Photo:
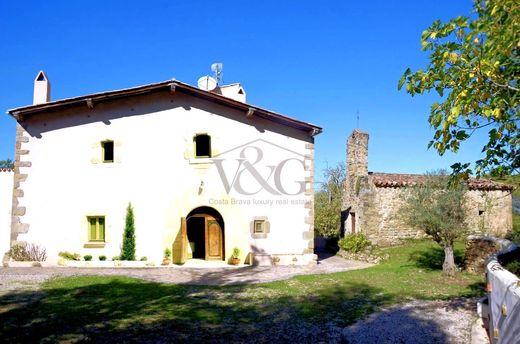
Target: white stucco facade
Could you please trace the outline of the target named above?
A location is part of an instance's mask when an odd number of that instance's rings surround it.
[[[10,244],[11,211],[12,205],[13,176],[13,171],[9,169],[0,169],[0,259],[9,250]]]
[[[97,103],[93,107],[85,105],[34,114],[19,120],[18,148],[24,152],[17,167],[23,196],[18,198],[15,213],[26,228],[17,235],[17,241],[36,243],[45,247],[50,261],[58,259],[58,252],[67,251],[93,255],[95,261],[99,255],[114,256],[120,253],[127,204],[131,201],[135,216],[137,258],[145,256],[150,260],[161,261],[165,247],[171,248],[181,228],[181,219],[198,207],[211,207],[223,217],[223,260],[229,260],[234,247],[241,248],[241,260],[251,260],[253,254],[260,263],[276,261],[282,264],[305,264],[313,261],[312,241],[313,237],[313,137],[306,132],[259,117],[245,115],[242,111],[183,93],[158,92]],[[88,216],[105,216],[105,238],[102,247],[89,247]],[[197,133],[211,136],[211,158],[195,158],[194,137]],[[268,223],[269,231],[263,239],[252,234],[252,222],[260,217]],[[114,141],[114,162],[102,162],[102,141]]]

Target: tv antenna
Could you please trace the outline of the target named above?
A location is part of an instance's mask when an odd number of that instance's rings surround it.
[[[211,65],[211,69],[214,74],[214,78],[217,82],[217,85],[221,85],[223,81],[223,63],[214,63]]]

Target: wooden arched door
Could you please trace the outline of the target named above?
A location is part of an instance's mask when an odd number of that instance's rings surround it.
[[[205,215],[205,244],[206,260],[223,260],[224,256],[223,247],[223,232],[221,227],[217,219],[209,215]]]

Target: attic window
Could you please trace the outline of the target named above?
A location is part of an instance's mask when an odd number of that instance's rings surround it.
[[[211,138],[209,135],[205,134],[198,134],[194,137],[195,153],[195,157],[198,158],[210,158],[211,156]]]
[[[102,147],[103,161],[105,163],[112,163],[114,160],[114,142],[112,141],[103,141],[105,142],[101,142]]]
[[[243,90],[241,88],[238,92],[238,94],[244,94]]]
[[[41,72],[38,74],[37,81],[44,81],[46,80],[44,74]]]

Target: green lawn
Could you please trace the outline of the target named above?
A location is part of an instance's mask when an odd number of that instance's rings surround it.
[[[18,304],[24,297],[31,298],[35,295],[7,295],[0,298],[0,337],[6,342],[107,341],[114,342],[141,341],[192,342],[247,341],[253,338],[260,342],[280,341],[303,342],[328,341],[330,326],[344,326],[385,306],[412,298],[435,299],[478,296],[482,294],[483,279],[463,273],[453,279],[444,279],[439,270],[443,255],[442,251],[429,241],[410,242],[403,246],[386,249],[391,258],[386,262],[369,269],[324,275],[300,276],[284,281],[254,285],[223,287],[185,286],[153,283],[122,277],[79,277],[55,279],[45,283],[40,301],[27,304]],[[460,260],[463,246],[458,245],[456,252]]]

